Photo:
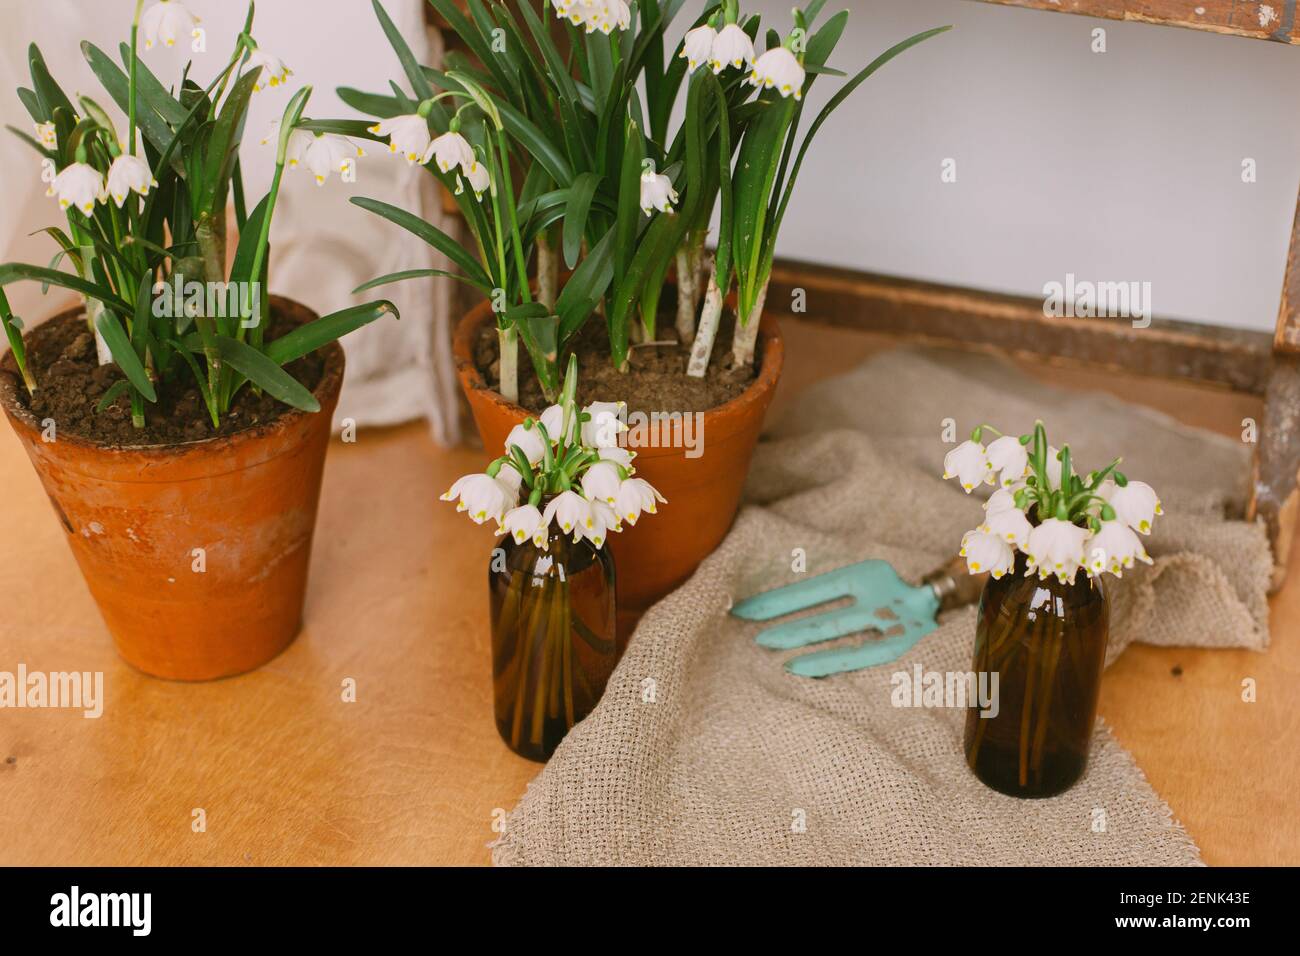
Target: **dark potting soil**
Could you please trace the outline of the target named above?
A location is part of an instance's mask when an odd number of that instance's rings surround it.
[[[124,377],[115,365],[99,366],[94,338],[82,314],[46,321],[25,335],[29,365],[39,386],[31,399],[23,389],[20,393],[38,420],[52,419],[59,433],[70,434],[110,447],[128,445],[172,445],[228,435],[272,421],[289,411],[290,407],[245,385],[236,395],[219,428],[215,429],[188,365],[178,367],[172,379],[157,385],[158,403],[145,403],[145,427],[137,430],[132,423],[129,395],[121,395],[101,412],[95,409],[105,393]],[[311,391],[319,383],[326,363],[318,352],[289,363],[284,369]],[[293,329],[293,321],[272,313],[267,339],[273,340]]]
[[[685,375],[692,348],[677,341],[674,306],[659,313],[655,344],[634,344],[629,353],[628,372],[620,373],[611,363],[607,328],[601,316],[593,316],[579,332],[573,350],[578,357],[578,401],[581,406],[597,401],[626,401],[629,413],[678,412],[689,413],[709,411],[741,395],[754,382],[762,360],[760,339],[753,366],[733,368],[731,348],[735,316],[728,311],[720,322],[707,375],[702,379]],[[495,324],[488,322],[482,327],[475,354],[476,365],[490,387],[499,391],[499,346]],[[548,406],[529,356],[521,343],[518,354],[520,406],[536,414]]]

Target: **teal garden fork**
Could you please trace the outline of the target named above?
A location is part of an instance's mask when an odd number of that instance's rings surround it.
[[[925,577],[919,587],[904,583],[887,561],[874,559],[856,563],[742,600],[731,609],[731,614],[744,620],[767,621],[848,597],[854,600],[848,606],[770,626],[756,634],[757,644],[776,650],[792,650],[871,630],[880,632],[880,638],[868,639],[856,646],[813,651],[790,659],[785,668],[799,676],[822,677],[893,662],[937,627],[937,614],[978,601],[986,576],[968,574],[964,559],[958,558]]]

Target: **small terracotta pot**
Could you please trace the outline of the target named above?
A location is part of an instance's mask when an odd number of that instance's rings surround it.
[[[637,474],[655,486],[669,502],[655,514],[645,516],[635,525],[610,538],[618,570],[617,599],[620,637],[626,638],[649,607],[685,582],[705,557],[720,544],[730,528],[737,511],[749,463],[783,367],[784,347],[775,318],[765,314],[760,325],[761,365],[758,377],[742,395],[704,414],[702,455],[688,459],[679,423],[674,423],[671,447],[638,447],[635,463]],[[485,302],[466,315],[458,324],[453,344],[457,371],[485,448],[499,455],[509,431],[529,415],[488,387],[474,362],[475,345],[484,324],[494,320],[490,304]]]
[[[31,458],[64,529],[87,584],[123,658],[146,674],[196,682],[239,674],[264,664],[291,643],[300,629],[324,460],[344,371],[343,349],[336,342],[324,348],[325,368],[314,393],[322,408],[318,414],[289,410],[274,421],[227,436],[168,446],[104,446],[80,437],[56,432],[56,442],[43,441],[41,424],[21,399],[25,394],[11,355],[0,364],[0,404]],[[317,318],[314,312],[289,300],[272,296],[271,310],[300,324]],[[84,321],[80,310],[70,310],[49,321]]]

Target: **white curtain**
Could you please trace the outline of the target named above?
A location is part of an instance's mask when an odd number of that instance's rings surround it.
[[[450,352],[450,279],[411,280],[353,296],[352,289],[373,276],[408,269],[449,267],[444,258],[415,237],[349,202],[349,196],[369,196],[417,213],[448,229],[432,177],[373,143],[363,143],[367,155],[358,162],[356,183],[344,183],[335,175],[321,188],[303,171],[286,170],[272,228],[271,291],[299,300],[321,315],[378,297],[392,300],[402,320],[383,319],[345,339],[349,366],[336,424],[350,417],[363,429],[425,417],[437,442],[448,445],[459,440],[454,367]],[[307,83],[314,89],[306,114],[317,118],[358,116],[334,94],[338,85],[385,93],[390,79],[408,85],[369,4],[354,0],[259,0],[253,34],[261,46],[284,59],[293,72],[289,86],[256,93],[241,153],[249,208],[269,190],[274,158],[273,147],[259,145],[269,123],[280,116],[294,88]],[[79,42],[86,38],[116,57],[116,46],[128,38],[134,0],[44,0],[0,0],[0,118],[27,132],[32,123],[12,90],[28,85],[27,44],[37,42],[55,78],[70,96],[84,92],[108,108],[112,105],[80,54]],[[11,199],[0,205],[0,261],[48,262],[56,248],[47,237],[27,234],[64,219],[53,200],[45,197],[36,153],[7,133],[0,144],[0,171]],[[229,0],[184,0],[207,32],[207,52],[155,49],[141,55],[163,82],[176,82],[187,59],[193,61],[192,76],[204,83],[224,65],[245,16],[246,3]],[[421,63],[437,62],[441,37],[425,27],[424,0],[385,0],[385,7]],[[30,325],[67,305],[68,298],[54,289],[43,299],[36,284],[22,284],[7,290],[16,311]]]

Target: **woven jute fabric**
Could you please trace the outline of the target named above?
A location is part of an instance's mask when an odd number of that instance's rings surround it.
[[[1105,581],[1112,600],[1109,661],[1135,639],[1153,644],[1265,648],[1269,547],[1262,527],[1224,517],[1240,513],[1250,471],[1247,445],[1193,430],[1104,395],[1067,392],[1037,383],[993,358],[936,351],[896,351],[877,356],[849,376],[819,384],[787,408],[756,451],[742,511],[730,535],[688,583],[646,614],[595,712],[573,729],[511,814],[492,854],[497,865],[711,865],[865,864],[1198,865],[1199,850],[1100,719],[1085,777],[1064,795],[1046,800],[1019,800],[990,791],[967,769],[962,748],[964,710],[893,706],[895,672],[969,670],[977,615],[971,607],[943,614],[940,627],[894,664],[815,681],[793,676],[781,666],[793,653],[768,652],[753,643],[759,625],[732,619],[726,610],[740,598],[803,578],[793,568],[804,554],[809,575],[870,557],[886,559],[913,584],[953,555],[963,532],[980,523],[980,499],[941,479],[945,420],[954,419],[959,440],[981,421],[1020,434],[1042,417],[1054,442],[1067,441],[1084,471],[1123,454],[1125,471],[1157,488],[1166,510],[1146,544],[1156,563]]]

